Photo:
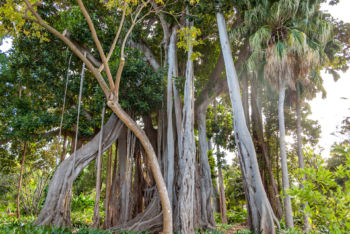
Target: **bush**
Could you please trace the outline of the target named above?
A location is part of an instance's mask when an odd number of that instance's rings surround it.
[[[226,215],[227,216],[227,220],[229,224],[240,223],[241,223],[247,220],[247,212],[246,210],[242,210],[240,211],[228,211]]]
[[[338,149],[338,153],[345,155],[346,161],[344,165],[340,165],[333,171],[331,171],[324,166],[324,162],[319,156],[318,158],[312,167],[309,167],[299,171],[298,176],[299,181],[305,188],[301,188],[294,186],[289,192],[290,196],[295,196],[298,200],[308,203],[304,211],[309,214],[311,224],[313,228],[316,228],[324,233],[328,232],[333,233],[350,233],[350,216],[349,212],[350,208],[350,182],[348,178],[350,178],[350,146],[347,145],[342,148]],[[303,181],[302,178],[304,174],[308,180]],[[343,184],[337,183],[340,180],[344,182]]]
[[[31,223],[23,224],[23,223],[19,221],[15,221],[8,224],[0,224],[0,233],[22,234],[50,234],[69,234],[73,233],[82,234],[112,234],[112,232],[108,231],[101,230],[95,229],[90,229],[87,227],[72,230],[68,228],[57,227],[51,226],[36,226]],[[136,234],[138,233],[132,232],[124,232],[122,231],[117,233],[122,234]]]

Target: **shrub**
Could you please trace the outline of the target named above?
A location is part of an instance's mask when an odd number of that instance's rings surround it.
[[[305,210],[309,215],[312,227],[323,231],[321,232],[340,233],[350,233],[350,182],[348,178],[350,178],[350,146],[348,144],[342,148],[338,149],[338,153],[345,155],[346,161],[344,165],[340,165],[333,171],[331,171],[324,166],[324,162],[319,156],[313,166],[304,169],[299,171],[298,176],[299,181],[305,188],[294,186],[289,192],[290,195],[294,196],[299,200],[308,203]],[[345,182],[342,185],[336,182],[340,180]],[[302,178],[304,174],[308,180],[303,181]]]

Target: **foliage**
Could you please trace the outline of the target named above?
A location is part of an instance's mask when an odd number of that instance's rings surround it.
[[[94,198],[91,196],[86,196],[82,193],[78,196],[74,196],[72,200],[72,209],[74,210],[78,210],[82,211],[90,207],[93,207],[94,205]]]
[[[189,28],[188,27],[184,27],[178,30],[178,34],[179,42],[178,40],[177,45],[180,49],[181,48],[185,49],[185,51],[188,51],[190,46],[193,47],[204,43],[203,42],[201,39],[196,39],[201,36],[201,31],[200,29],[193,26]],[[193,60],[203,55],[199,52],[193,52],[191,56],[192,56],[191,59]]]
[[[350,195],[350,183],[348,179],[350,175],[350,146],[347,145],[337,151],[346,157],[346,161],[345,165],[340,165],[332,172],[324,166],[324,161],[319,157],[314,161],[314,165],[311,166],[299,171],[299,181],[304,187],[298,187],[294,186],[290,191],[290,195],[295,196],[299,201],[309,202],[304,211],[309,214],[313,227],[322,228],[327,232],[336,233],[345,233],[350,231],[350,217],[349,213]],[[344,184],[343,186],[337,183],[338,179],[344,179]],[[302,180],[302,175],[306,176],[307,180]]]
[[[246,212],[243,208],[243,207],[245,203],[245,197],[243,187],[243,182],[240,168],[236,158],[233,162],[232,165],[227,166],[223,168],[223,176],[225,191],[226,203],[228,211],[228,213],[232,213],[232,223],[234,223],[241,222],[242,216],[238,219],[238,213],[242,214],[242,213]],[[237,211],[237,216],[238,220],[234,220],[235,218],[235,214]],[[230,219],[229,214],[227,214],[227,218]]]
[[[18,221],[16,221],[9,224],[1,224],[0,227],[0,231],[1,233],[5,233],[22,234],[22,233],[33,234],[50,233],[55,234],[68,234],[72,233],[83,234],[102,234],[107,233],[105,234],[112,233],[112,232],[100,230],[95,230],[84,227],[77,230],[75,229],[72,230],[66,227],[66,228],[50,226],[36,226],[31,223],[24,224]]]

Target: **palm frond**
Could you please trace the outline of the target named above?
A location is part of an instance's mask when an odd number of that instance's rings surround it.
[[[249,38],[249,41],[250,45],[253,50],[260,50],[267,45],[272,33],[271,28],[267,26],[264,26],[260,28]]]

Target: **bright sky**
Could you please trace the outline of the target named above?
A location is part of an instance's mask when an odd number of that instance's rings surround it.
[[[324,149],[322,152],[322,156],[326,158],[329,157],[330,146],[335,142],[343,141],[339,136],[334,135],[341,123],[347,116],[350,116],[350,70],[348,72],[341,74],[341,78],[336,82],[334,82],[332,77],[328,74],[323,74],[324,86],[327,91],[327,99],[322,99],[320,93],[315,99],[310,102],[312,110],[311,118],[319,121],[322,133],[321,132],[320,146]],[[350,8],[350,0],[341,0],[340,3],[335,6],[330,6],[326,4],[323,5],[322,9],[333,15],[333,17],[343,20],[345,22],[350,22],[350,16],[349,12]],[[0,50],[7,51],[11,46],[11,40],[5,40],[0,46]]]
[[[325,158],[329,157],[329,153],[331,146],[334,142],[339,142],[343,140],[340,136],[333,135],[337,130],[343,120],[350,115],[350,70],[345,73],[342,73],[340,79],[336,82],[334,82],[332,76],[328,74],[323,74],[324,86],[327,91],[327,99],[322,99],[320,94],[313,100],[310,103],[312,111],[311,119],[318,120],[321,127],[321,138],[319,143],[320,147],[324,148],[322,155]],[[345,22],[350,22],[350,16],[349,12],[350,8],[350,0],[341,0],[339,4],[334,6],[330,6],[326,4],[323,5],[322,9],[330,13],[334,17],[342,20]]]

